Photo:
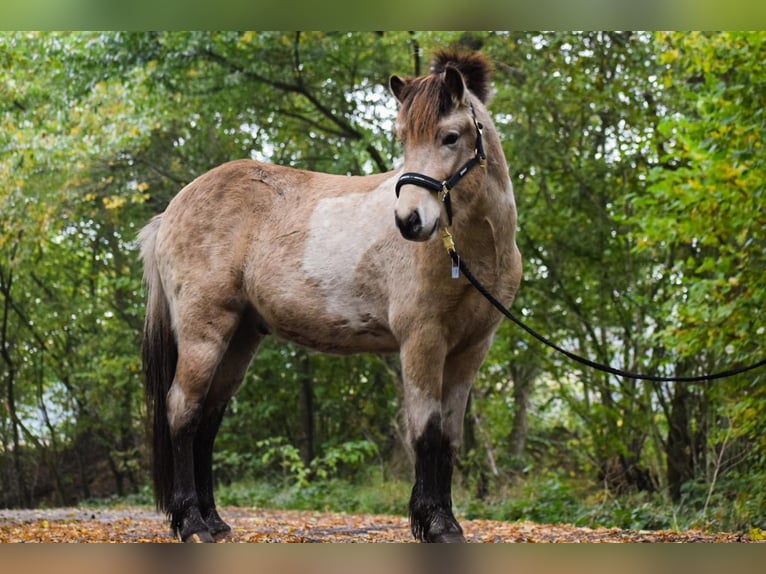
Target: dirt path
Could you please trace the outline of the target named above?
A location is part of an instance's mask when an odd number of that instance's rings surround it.
[[[133,507],[112,509],[92,508],[63,508],[40,510],[0,510],[0,543],[34,542],[172,542],[165,520],[152,509]],[[369,515],[353,515],[297,511],[281,511],[246,508],[224,508],[221,513],[235,530],[228,541],[241,543],[318,542],[412,542],[407,519],[399,516]],[[748,535],[719,533],[656,531],[637,531],[581,528],[564,525],[541,525],[525,522],[510,523],[485,520],[462,520],[468,542],[479,543],[537,543],[598,542],[602,543],[637,542],[701,542],[710,543],[755,542]]]

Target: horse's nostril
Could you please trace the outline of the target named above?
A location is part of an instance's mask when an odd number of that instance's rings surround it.
[[[395,217],[396,224],[404,238],[408,239],[412,239],[416,238],[422,229],[422,225],[419,213],[416,209],[405,219],[400,218],[397,214]]]

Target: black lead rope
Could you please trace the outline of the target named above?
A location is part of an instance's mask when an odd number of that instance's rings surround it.
[[[637,374],[593,361],[562,348],[528,326],[519,319],[499,301],[476,279],[460,256],[456,252],[452,236],[448,228],[443,230],[443,239],[445,247],[453,262],[452,277],[456,279],[461,271],[469,281],[497,310],[540,342],[564,355],[574,361],[597,370],[629,379],[657,382],[673,382],[686,383],[710,381],[726,378],[762,367],[766,365],[766,357],[752,365],[739,368],[735,368],[709,375],[672,377]],[[452,225],[452,210],[450,191],[465,175],[478,165],[483,167],[486,163],[486,154],[482,137],[483,126],[477,119],[473,105],[471,105],[471,114],[476,132],[476,142],[474,155],[446,180],[440,181],[430,176],[415,172],[407,172],[400,176],[395,187],[396,197],[399,198],[400,188],[405,185],[413,185],[425,188],[435,193],[444,204],[448,219],[448,226]]]
[[[687,383],[711,381],[730,377],[766,366],[766,358],[748,366],[730,369],[717,373],[698,376],[662,376],[638,374],[616,368],[593,361],[562,348],[528,326],[519,319],[487,290],[470,271],[464,261],[452,248],[449,253],[453,262],[453,266],[457,266],[473,286],[499,311],[507,318],[523,329],[537,340],[564,355],[570,359],[588,367],[604,372],[629,379],[657,382],[670,382]]]

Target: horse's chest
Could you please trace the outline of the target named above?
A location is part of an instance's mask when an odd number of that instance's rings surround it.
[[[482,294],[465,281],[459,295],[453,299],[453,304],[448,307],[444,313],[442,319],[450,346],[456,348],[465,345],[469,345],[493,336],[502,321],[502,316]],[[501,301],[511,302],[518,284],[514,275],[511,273],[485,279],[486,287]]]
[[[460,347],[473,344],[492,336],[500,323],[499,316],[491,307],[485,305],[486,301],[475,298],[474,293],[469,293],[461,302],[458,307],[445,317],[446,335],[450,347]]]

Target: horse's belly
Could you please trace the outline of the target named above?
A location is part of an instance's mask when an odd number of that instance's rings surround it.
[[[270,326],[273,334],[282,339],[323,352],[339,354],[347,354],[363,352],[393,352],[398,350],[398,344],[388,327],[369,313],[347,316],[337,315],[333,316],[320,314],[314,309],[311,316],[298,317],[276,316],[271,319]]]

